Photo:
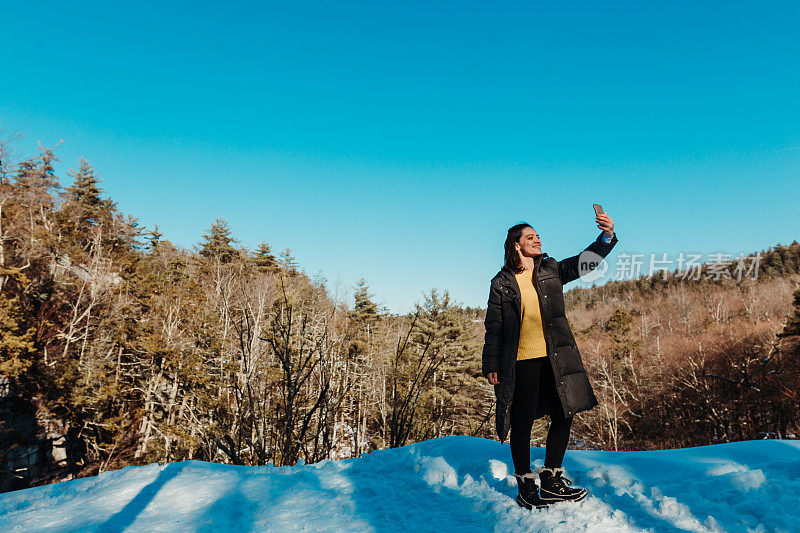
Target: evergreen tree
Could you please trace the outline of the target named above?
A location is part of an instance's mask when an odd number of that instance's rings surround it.
[[[292,274],[296,273],[299,265],[294,257],[290,248],[286,248],[280,254],[280,260],[279,262],[280,266]]]
[[[74,180],[73,184],[67,188],[64,196],[67,204],[63,210],[73,224],[73,228],[78,234],[87,236],[91,228],[99,225],[108,218],[115,205],[110,199],[104,199],[100,198],[102,191],[98,185],[101,180],[95,175],[93,167],[85,160],[80,159],[78,171],[70,171],[69,174]]]
[[[208,231],[202,235],[205,241],[201,246],[200,255],[206,259],[217,258],[224,263],[230,262],[239,256],[239,251],[233,247],[232,243],[236,242],[233,236],[228,223],[224,218],[217,218]]]
[[[788,273],[791,275],[792,274],[800,273],[800,244],[795,239],[788,247],[786,251],[786,265],[788,269]]]
[[[432,340],[430,347],[432,353],[438,360],[437,367],[431,377],[431,386],[421,394],[421,408],[418,414],[419,425],[414,435],[416,439],[421,440],[438,437],[444,434],[452,433],[454,420],[464,420],[467,411],[476,411],[481,399],[464,394],[465,389],[478,390],[476,380],[469,378],[469,374],[480,375],[479,368],[470,362],[472,353],[467,348],[467,336],[470,324],[468,316],[462,311],[460,304],[453,302],[447,289],[440,293],[433,287],[427,294],[423,294],[424,302],[415,304],[416,313],[419,318],[419,329],[415,338],[418,347],[424,346],[428,340]]]
[[[640,347],[640,342],[636,337],[634,326],[634,318],[631,312],[623,308],[617,308],[605,324],[605,331],[610,335],[612,342],[609,352],[612,359],[620,363],[625,374],[631,370],[631,364]]]
[[[358,362],[368,353],[368,348],[373,329],[372,329],[378,319],[378,313],[377,306],[371,299],[373,295],[369,295],[369,288],[365,279],[361,277],[354,288],[355,307],[349,314],[353,331],[352,339],[349,347],[348,354],[351,360]]]
[[[40,147],[40,154],[38,157],[24,161],[19,164],[16,175],[15,180],[18,186],[22,190],[39,189],[47,191],[52,188],[56,188],[60,185],[56,177],[53,164],[58,160],[53,150],[42,147]]]
[[[467,326],[459,315],[453,312],[459,307],[451,301],[449,293],[446,289],[441,294],[433,287],[427,294],[423,294],[424,304],[415,303],[415,308],[420,318],[420,328],[417,340],[419,341],[430,336],[436,339],[432,347],[436,350],[447,347],[458,342]]]
[[[148,245],[150,250],[154,250],[158,245],[163,234],[158,231],[158,225],[155,225],[154,229],[148,232],[147,231],[148,238],[147,236]]]
[[[14,175],[16,194],[21,204],[30,209],[38,209],[39,204],[49,212],[56,206],[52,193],[60,188],[60,184],[54,173],[53,163],[58,160],[51,149],[42,149],[39,157],[26,160],[19,164]]]
[[[768,253],[764,259],[764,273],[768,276],[779,276],[783,274],[784,268],[783,259],[777,249]]]
[[[360,323],[372,325],[378,320],[378,306],[372,299],[373,295],[369,293],[369,288],[366,280],[362,277],[357,283],[354,289],[354,295],[355,303],[353,312],[351,314],[351,318]]]
[[[279,266],[275,256],[271,251],[271,247],[267,241],[262,241],[258,246],[252,257],[252,262],[258,270],[267,272],[276,270]]]
[[[20,295],[25,291],[30,283],[25,275],[17,268],[7,268],[0,265],[0,273],[7,281],[0,293],[0,373],[16,381],[19,375],[28,369],[33,362],[36,351],[34,341],[36,333],[36,327],[27,325]]]

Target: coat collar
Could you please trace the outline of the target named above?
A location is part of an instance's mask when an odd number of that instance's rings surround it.
[[[547,253],[543,253],[540,255],[535,257],[534,260],[534,268],[538,267],[542,260],[549,257]],[[501,269],[501,272],[505,272],[509,273],[513,275],[514,274],[511,269],[507,266],[504,265]]]
[[[508,267],[504,265],[501,269],[500,275],[505,278],[508,283],[514,288],[516,284],[515,281],[515,273]],[[549,257],[547,253],[542,253],[542,254],[534,258],[534,269],[537,270],[543,260]]]

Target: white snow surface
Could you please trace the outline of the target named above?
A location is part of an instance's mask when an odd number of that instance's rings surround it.
[[[508,444],[458,435],[365,454],[360,458],[286,467],[245,467],[193,461],[125,468],[99,475],[0,495],[0,531],[145,531],[276,531],[459,531],[602,531],[800,532],[800,441],[786,440],[747,441],[673,450],[634,452],[568,450],[564,462],[567,477],[591,492],[583,502],[555,504],[546,509],[529,511],[515,505],[516,487]],[[544,448],[533,447],[532,467],[543,466]]]

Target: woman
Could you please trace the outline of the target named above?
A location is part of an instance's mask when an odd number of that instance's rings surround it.
[[[511,432],[510,445],[518,487],[517,504],[529,509],[560,501],[579,501],[587,495],[586,489],[572,487],[561,466],[568,443],[573,416],[598,404],[588,379],[564,309],[563,286],[594,269],[617,243],[613,220],[605,212],[594,219],[602,232],[581,254],[559,261],[542,252],[538,233],[528,224],[522,223],[509,228],[505,243],[505,265],[491,281],[485,324],[485,342],[482,355],[483,374],[494,387],[497,401],[496,427],[501,443]],[[551,421],[547,437],[544,467],[538,469],[541,491],[530,468],[530,437],[533,421],[549,414]]]

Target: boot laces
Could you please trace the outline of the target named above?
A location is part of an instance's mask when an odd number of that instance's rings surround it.
[[[562,471],[557,471],[553,477],[554,485],[562,489],[566,489],[565,482],[567,486],[568,485],[572,485],[572,481],[566,478],[562,477]]]

